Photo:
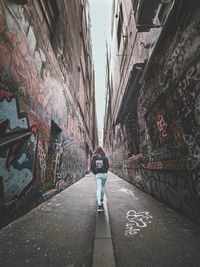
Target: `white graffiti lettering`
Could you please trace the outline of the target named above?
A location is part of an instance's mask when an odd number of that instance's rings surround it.
[[[132,195],[130,196],[134,197],[134,199],[138,200],[138,199],[134,194],[134,193],[129,190],[125,188],[122,188],[119,190],[118,191],[126,193],[129,195]]]
[[[41,178],[44,178],[46,169],[46,156],[45,151],[41,142],[39,142],[39,160],[41,171]]]
[[[164,120],[163,116],[161,115],[160,115],[157,120],[157,128],[159,132],[160,132],[162,137],[166,137],[167,135],[167,134],[166,130],[168,125],[167,124]]]
[[[134,235],[138,233],[140,230],[140,228],[144,228],[148,226],[147,225],[151,223],[151,219],[154,218],[148,213],[150,212],[136,212],[135,210],[131,210],[127,212],[126,218],[128,222],[125,226],[125,234],[126,236],[130,235]]]
[[[140,230],[141,229],[135,229],[135,225],[130,223],[126,223],[125,228],[125,234],[126,236],[130,235],[134,235],[138,233]]]

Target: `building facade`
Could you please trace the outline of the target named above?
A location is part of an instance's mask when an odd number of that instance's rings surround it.
[[[7,1],[1,0],[0,5],[0,210],[1,226],[23,214],[39,204],[50,191],[59,191],[69,186],[84,176],[89,171],[90,157],[94,148],[98,143],[94,83],[94,73],[91,48],[90,27],[89,5],[87,0],[56,1],[52,0],[11,0]]]
[[[112,27],[112,42],[108,45],[107,68],[107,93],[106,112],[104,124],[104,146],[112,163],[112,171],[144,191],[185,215],[199,223],[200,219],[200,103],[200,91],[199,87],[200,75],[200,59],[199,55],[200,39],[199,27],[200,23],[200,6],[198,1],[156,0],[130,0],[126,1],[116,0],[113,4]]]

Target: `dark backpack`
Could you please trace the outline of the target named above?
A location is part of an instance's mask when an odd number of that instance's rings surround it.
[[[95,162],[95,168],[97,172],[105,171],[104,164],[104,163],[103,159],[96,159]]]
[[[103,156],[102,157],[98,156],[94,156],[92,160],[91,167],[92,170],[94,174],[99,173],[107,173],[107,172],[109,168],[109,163],[107,157]]]
[[[104,157],[100,158],[102,157],[95,157],[93,161],[92,167],[93,171],[95,174],[98,173],[103,173],[107,172],[106,168],[106,164],[105,159]]]

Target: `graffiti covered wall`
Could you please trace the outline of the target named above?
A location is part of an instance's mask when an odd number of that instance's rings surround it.
[[[20,5],[8,3],[7,1],[2,1],[0,5],[0,218],[1,216],[0,226],[2,226],[26,212],[37,205],[43,200],[42,196],[46,192],[53,189],[58,191],[67,187],[77,181],[84,176],[87,168],[86,137],[84,128],[83,119],[81,120],[68,88],[63,79],[60,71],[56,63],[56,59],[51,46],[47,38],[43,40],[38,36],[30,22],[24,14],[28,10]],[[72,81],[74,86],[78,87],[79,85]],[[33,10],[32,5],[29,10]]]
[[[141,172],[137,176],[141,177],[140,187],[193,219],[200,222],[199,210],[200,208],[200,148],[199,105],[200,59],[198,51],[200,42],[199,27],[199,16],[200,10],[195,10],[188,20],[191,23],[183,24],[179,25],[179,30],[168,42],[164,41],[160,48],[152,66],[153,74],[147,81],[149,86],[144,87],[138,104],[138,115],[140,118],[140,130],[143,123],[147,126],[147,133],[144,137],[146,145],[143,149],[143,157],[137,161],[139,163],[130,162],[130,166],[138,165],[142,164],[143,168],[135,172]],[[136,179],[133,178],[133,182],[137,183]],[[131,166],[130,170],[133,170]]]
[[[133,140],[139,138],[138,148],[140,149],[124,160],[114,158],[113,154],[118,153],[118,158],[130,150],[130,143],[127,138],[128,132],[124,133],[124,140],[117,144],[124,144],[121,151],[112,145],[111,161],[116,161],[112,164],[119,167],[112,170],[123,178],[190,218],[200,223],[200,116],[200,56],[199,52],[200,46],[200,18],[199,20],[200,10],[199,5],[187,12],[183,5],[179,11],[179,19],[172,19],[168,26],[168,31],[165,39],[164,34],[151,63],[145,82],[140,91],[137,109],[137,122],[138,136],[131,135]],[[114,136],[112,144],[117,141]]]

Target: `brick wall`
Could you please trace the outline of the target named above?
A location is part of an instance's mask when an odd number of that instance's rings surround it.
[[[141,40],[145,43],[141,46],[147,50],[135,55],[134,60],[142,60],[146,59],[148,63],[139,91],[139,95],[137,103],[137,109],[134,124],[131,132],[125,120],[109,129],[114,132],[118,129],[122,134],[121,141],[114,133],[110,140],[108,139],[106,144],[109,149],[110,158],[113,163],[113,172],[185,215],[199,223],[200,219],[200,154],[199,93],[199,77],[200,73],[199,52],[200,37],[199,32],[199,20],[200,8],[198,2],[194,1],[193,5],[188,5],[187,0],[179,4],[177,0],[171,16],[167,24],[162,30],[158,29],[157,31],[160,35],[159,41],[156,45],[156,48],[152,55],[152,45],[149,40],[155,40],[155,30],[137,34],[135,45],[137,50],[141,44]],[[115,122],[115,118],[112,117],[110,121]],[[121,90],[117,86],[113,90]],[[124,76],[122,74],[121,78],[123,83]],[[132,155],[128,154],[131,150]],[[146,57],[149,53],[150,57]],[[118,111],[121,103],[119,103]]]
[[[91,55],[90,40],[86,32],[81,34],[83,26],[88,30],[86,23],[83,19],[85,15],[86,6],[81,4],[81,1],[45,1],[30,1],[25,5],[15,4],[11,1],[1,1],[0,8],[0,135],[0,168],[1,172],[0,177],[1,196],[0,200],[1,224],[3,225],[26,212],[40,203],[45,192],[52,189],[62,190],[82,178],[87,170],[88,150],[92,151],[96,136],[91,139],[89,135],[90,121],[94,121],[93,127],[96,128],[93,107],[86,111],[82,111],[79,104],[79,95],[83,94],[86,100],[92,98],[94,94],[94,86],[89,77],[86,82],[80,79],[83,74],[81,63],[85,64],[84,74],[89,76],[93,71],[91,61]],[[81,57],[81,50],[85,51]],[[84,110],[86,103],[82,103]]]

